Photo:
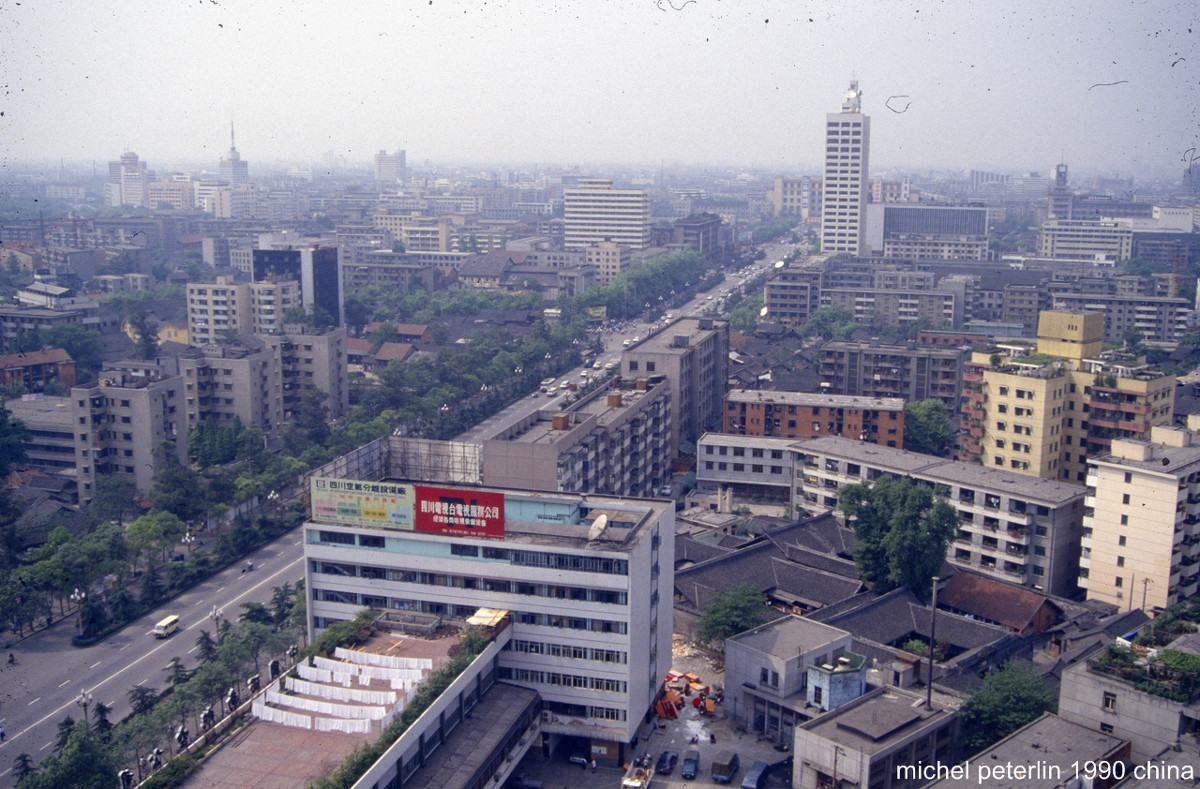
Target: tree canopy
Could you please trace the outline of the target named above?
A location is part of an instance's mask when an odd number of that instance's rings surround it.
[[[909,451],[940,456],[946,456],[953,445],[953,433],[945,404],[939,399],[931,398],[907,404],[905,411],[904,436],[904,448]]]
[[[1013,661],[985,677],[983,684],[959,710],[960,730],[960,743],[964,755],[974,754],[1000,740],[1044,713],[1057,711],[1057,697],[1054,691],[1043,682],[1029,662]]]
[[[743,583],[732,588],[725,593],[717,595],[713,602],[705,608],[700,618],[698,637],[699,641],[706,643],[721,641],[763,623],[770,612],[765,594],[749,583]]]
[[[886,591],[906,585],[922,599],[928,599],[931,579],[940,572],[957,520],[955,509],[944,499],[937,497],[929,486],[916,484],[907,478],[894,479],[880,478],[870,485],[859,483],[844,486],[838,491],[839,508],[850,520],[857,539],[853,554],[856,565],[862,577],[878,591]]]

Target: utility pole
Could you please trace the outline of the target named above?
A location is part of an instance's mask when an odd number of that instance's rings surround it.
[[[941,577],[933,576],[932,581],[931,618],[930,629],[930,641],[928,655],[928,668],[926,709],[933,711],[932,698],[934,653],[936,642],[936,618],[938,585]]]

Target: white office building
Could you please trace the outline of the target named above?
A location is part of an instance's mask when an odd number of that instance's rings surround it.
[[[448,625],[459,624],[482,607],[509,611],[513,622],[512,639],[500,658],[497,678],[536,689],[545,701],[542,728],[554,749],[562,737],[581,738],[595,758],[623,757],[671,662],[674,513],[673,502],[562,494],[540,494],[494,488],[445,486],[393,481],[311,477],[312,514],[304,533],[310,636],[336,622],[351,619],[365,607]],[[386,469],[390,454],[387,442],[374,442],[329,465],[326,470],[345,473],[350,467]]]
[[[841,113],[827,113],[824,166],[822,224],[822,253],[848,253],[856,256],[867,255],[865,209],[867,201],[867,181],[869,162],[870,119],[861,110],[861,93],[857,80],[852,80],[844,98]]]

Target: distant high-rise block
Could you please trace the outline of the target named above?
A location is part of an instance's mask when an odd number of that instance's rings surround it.
[[[867,199],[867,180],[869,165],[869,118],[861,112],[861,92],[855,79],[846,94],[840,113],[827,113],[823,187],[822,230],[822,252],[847,253],[855,256],[866,254],[866,238],[865,207]]]
[[[564,248],[569,249],[584,249],[594,244],[609,241],[635,249],[644,249],[650,246],[650,198],[646,190],[613,188],[611,179],[580,179],[577,188],[564,190]]]
[[[399,150],[392,154],[388,154],[386,150],[381,150],[375,155],[374,162],[375,181],[399,182],[404,183],[406,176],[406,150]]]
[[[231,187],[236,187],[249,181],[248,170],[248,162],[241,159],[240,155],[235,146],[233,125],[231,122],[231,145],[227,157],[219,161],[219,170],[220,180],[227,182]]]

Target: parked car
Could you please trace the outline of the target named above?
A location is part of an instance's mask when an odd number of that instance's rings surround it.
[[[508,789],[543,789],[543,782],[539,780],[527,777],[525,774],[517,774],[509,779],[507,785]]]
[[[670,775],[674,767],[678,760],[678,753],[671,751],[664,751],[658,759],[655,767],[656,773],[663,775]]]
[[[699,771],[699,751],[695,749],[690,749],[685,752],[680,774],[682,778],[690,780],[695,779]]]

